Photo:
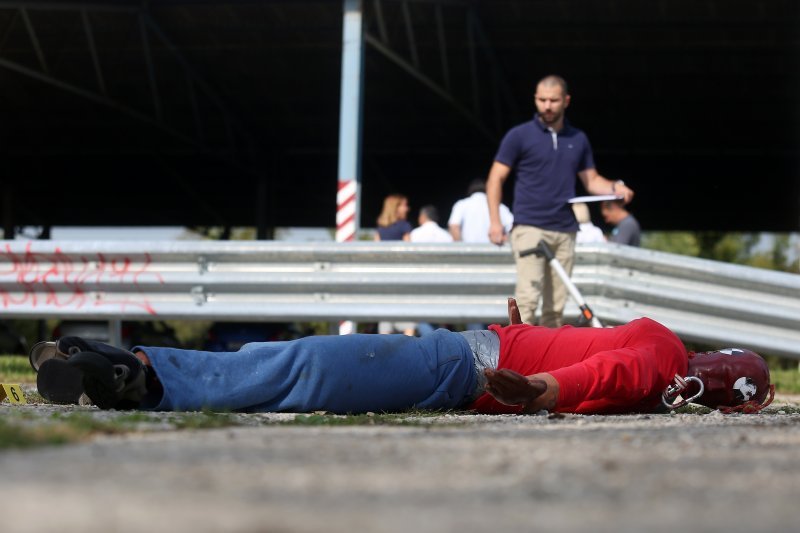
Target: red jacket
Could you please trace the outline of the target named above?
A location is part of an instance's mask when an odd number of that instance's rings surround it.
[[[560,388],[556,411],[578,413],[617,413],[651,411],[659,404],[662,392],[672,381],[675,375],[685,376],[687,371],[687,353],[680,339],[667,328],[650,319],[642,318],[621,326],[601,329],[566,326],[555,329],[526,325],[490,326],[500,337],[499,368],[507,368],[525,375],[548,372],[558,381]],[[523,407],[502,405],[485,392],[469,407],[480,412],[491,413],[518,413]]]

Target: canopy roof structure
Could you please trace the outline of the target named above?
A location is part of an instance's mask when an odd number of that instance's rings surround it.
[[[445,216],[473,177],[485,177],[503,132],[532,116],[534,84],[543,76],[555,72],[569,80],[572,99],[567,118],[590,136],[600,174],[627,182],[638,194],[631,207],[645,230],[798,231],[800,224],[800,4],[792,0],[527,0],[363,0],[364,28],[363,143],[361,167],[361,226],[373,226],[384,195],[398,191],[409,196],[412,209],[434,203]],[[3,125],[2,223],[7,232],[14,226],[107,225],[258,226],[264,235],[274,226],[335,226],[343,8],[341,0],[181,0],[64,2],[0,1],[0,115]],[[510,202],[514,189],[507,187],[504,199]]]

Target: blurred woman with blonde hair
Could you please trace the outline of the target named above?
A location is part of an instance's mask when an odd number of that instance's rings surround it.
[[[377,220],[377,232],[375,235],[375,241],[394,241],[398,240],[409,241],[412,228],[411,224],[407,220],[409,210],[409,206],[407,197],[401,194],[393,194],[388,196],[384,199],[383,208],[381,213]]]

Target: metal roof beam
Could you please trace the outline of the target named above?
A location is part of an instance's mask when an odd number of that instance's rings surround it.
[[[49,74],[49,69],[37,35],[27,11],[25,8],[20,8],[20,13],[37,57],[41,68],[44,73]]]
[[[98,88],[103,95],[107,95],[107,91],[103,74],[99,59],[93,31],[87,9],[81,10],[81,15],[88,44],[98,84]]]
[[[60,2],[28,0],[22,1],[4,0],[0,0],[0,9],[22,9],[35,10],[58,11],[78,11],[82,10],[131,13],[137,13],[141,8],[137,5],[121,5],[109,2],[108,3]]]
[[[449,103],[455,110],[463,116],[471,123],[489,140],[493,142],[497,141],[496,137],[477,116],[454,98],[452,94],[396,53],[381,43],[379,39],[366,32],[364,41],[426,86],[439,96]]]
[[[441,4],[437,4],[435,8],[437,31],[437,35],[439,46],[443,80],[445,87],[448,91],[451,91],[451,84],[449,67],[447,55],[447,46],[443,23],[443,18]]]
[[[230,164],[240,170],[255,174],[255,169],[248,169],[253,163],[253,149],[247,150],[250,161],[242,162],[236,149],[238,139],[242,139],[242,144],[251,148],[255,144],[249,134],[223,101],[195,70],[147,12],[143,10],[121,9],[117,6],[109,6],[97,4],[55,4],[51,2],[12,2],[0,0],[0,9],[16,9],[13,15],[20,15],[38,61],[38,68],[34,68],[11,59],[0,57],[0,66],[56,88],[110,108],[141,122],[148,124],[205,153],[230,160]],[[122,11],[136,15],[141,37],[141,44],[153,107],[152,114],[134,107],[109,94],[89,14],[94,9],[102,10],[107,7],[112,11]],[[51,8],[56,11],[73,10],[79,15],[95,77],[97,90],[89,89],[51,74],[46,59],[46,54],[28,10],[35,9],[46,11]],[[185,128],[168,123],[165,119],[164,107],[165,103],[160,94],[156,76],[156,58],[151,47],[153,36],[183,68],[188,81],[186,91],[192,106],[193,121],[191,125]],[[225,127],[224,135],[228,145],[225,149],[216,148],[209,145],[202,125],[197,92],[198,87],[205,98],[221,113]]]
[[[419,58],[416,45],[413,24],[407,1],[403,0],[402,5],[402,9],[403,17],[409,49],[413,66],[418,69],[419,67]]]
[[[390,0],[372,0],[373,11],[379,37],[366,31],[364,41],[445,100],[480,131],[492,143],[496,142],[500,134],[498,115],[502,114],[499,95],[494,94],[503,84],[494,56],[489,53],[484,53],[484,57],[490,62],[489,68],[491,75],[480,78],[479,73],[478,51],[490,46],[479,25],[472,3],[461,1],[419,0],[412,2],[418,5],[426,4],[433,9],[434,30],[439,58],[438,63],[441,69],[440,82],[421,70],[420,51],[415,35],[410,7],[411,0],[394,0],[400,2],[399,14],[407,43],[407,54],[402,52],[390,44],[390,37],[387,30],[384,6]],[[463,10],[467,39],[471,94],[471,103],[466,105],[459,101],[452,91],[453,82],[442,9],[444,5],[467,7]],[[487,111],[480,98],[485,94],[492,98],[494,110],[492,121],[496,123],[494,128],[490,128],[482,114]],[[489,83],[485,93],[481,92],[482,83]],[[508,96],[508,90],[504,96]]]
[[[147,28],[145,20],[146,14],[141,11],[138,15],[138,23],[140,30],[144,57],[148,75],[148,78],[155,114],[159,121],[163,121],[163,112],[154,67]]]

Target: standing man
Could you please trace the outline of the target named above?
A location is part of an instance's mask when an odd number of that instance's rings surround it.
[[[633,215],[626,209],[622,201],[618,200],[616,201],[603,201],[601,207],[601,213],[606,223],[615,226],[608,241],[631,246],[640,246],[641,234],[640,225]]]
[[[519,252],[535,247],[543,239],[553,251],[557,259],[568,273],[572,271],[577,222],[568,202],[575,194],[576,176],[580,178],[587,192],[594,195],[613,194],[622,196],[627,204],[635,193],[621,181],[610,181],[596,171],[590,144],[584,132],[570,125],[563,115],[571,100],[566,83],[560,76],[549,75],[538,82],[535,95],[536,114],[532,120],[512,128],[502,140],[487,180],[487,198],[490,214],[490,241],[498,245],[503,242],[504,232],[499,213],[503,185],[513,168],[516,172],[513,207],[514,223],[510,241],[516,258],[517,274],[516,296],[523,322],[533,324],[539,298],[542,297],[542,326],[560,327],[566,298],[566,288],[544,258],[531,255],[520,259]]]

